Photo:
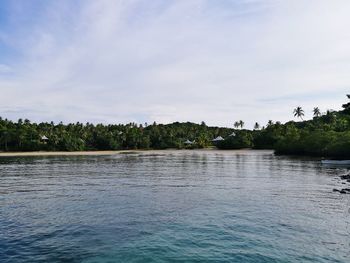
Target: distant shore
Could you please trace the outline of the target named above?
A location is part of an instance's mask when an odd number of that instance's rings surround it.
[[[122,154],[133,153],[142,152],[146,150],[117,150],[115,151],[74,151],[70,152],[64,151],[51,151],[53,152],[47,151],[23,152],[0,152],[0,157],[22,157],[29,156],[27,157],[34,156],[92,156],[109,155]]]
[[[252,149],[247,149],[225,150],[221,150],[213,148],[193,149],[178,149],[171,148],[167,149],[162,149],[157,150],[151,149],[147,150],[143,149],[127,150],[103,151],[70,151],[72,152],[64,151],[45,151],[23,152],[0,152],[0,157],[24,157],[47,156],[98,156],[109,155],[126,154],[147,153],[151,154],[155,152],[159,153],[173,151],[179,152],[184,151],[214,151],[224,153],[234,152],[236,153],[238,152],[243,153],[247,152],[252,151]],[[263,152],[261,151],[273,152],[272,150],[253,150],[257,151]]]

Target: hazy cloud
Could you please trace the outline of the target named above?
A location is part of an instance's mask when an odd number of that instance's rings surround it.
[[[12,68],[9,66],[4,64],[0,64],[0,74],[4,73],[2,74],[10,73],[12,72]]]
[[[243,119],[251,127],[256,120],[263,123],[270,119],[284,121],[291,118],[293,107],[300,105],[310,112],[314,105],[324,109],[340,107],[350,83],[350,16],[350,1],[328,1],[324,0],[294,1],[229,1],[190,0],[178,1],[106,1],[44,1],[24,1],[9,2],[5,11],[6,17],[0,27],[0,52],[7,55],[5,60],[0,57],[0,86],[2,94],[1,108],[13,109],[3,117],[15,118],[29,118],[35,120],[113,122],[142,122],[203,121],[215,125],[231,125],[236,119]]]

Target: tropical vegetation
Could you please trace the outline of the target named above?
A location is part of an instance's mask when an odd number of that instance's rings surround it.
[[[20,119],[16,122],[0,118],[0,151],[75,151],[136,149],[197,148],[216,147],[220,149],[237,149],[244,148],[267,149],[274,149],[277,154],[309,155],[318,156],[326,156],[338,158],[350,158],[350,102],[342,105],[343,110],[339,111],[327,110],[324,114],[317,106],[312,110],[313,119],[304,121],[305,112],[301,106],[296,107],[293,111],[294,116],[302,121],[290,121],[284,124],[270,120],[264,127],[256,122],[253,130],[244,129],[244,120],[234,121],[233,128],[213,127],[208,126],[203,122],[199,124],[187,122],[183,123],[176,122],[168,125],[153,123],[152,125],[131,123],[127,124],[117,124],[109,125],[85,123],[56,124],[52,122],[34,123],[28,120]]]

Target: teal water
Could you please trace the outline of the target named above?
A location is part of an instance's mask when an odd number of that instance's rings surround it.
[[[333,188],[345,187],[337,177],[347,172],[345,168],[335,169],[321,166],[320,161],[285,157],[277,157],[268,151],[160,151],[120,155],[102,156],[7,158],[0,158],[0,262],[350,262],[350,196],[332,192]]]

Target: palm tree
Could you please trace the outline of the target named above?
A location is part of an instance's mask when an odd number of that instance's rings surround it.
[[[240,122],[236,121],[234,124],[234,126],[236,129],[240,127]]]
[[[244,125],[244,123],[241,119],[239,122],[239,125],[241,128],[242,129]]]
[[[313,110],[313,114],[315,118],[316,116],[316,118],[321,116],[321,112],[319,108],[317,107],[316,106]]]
[[[303,107],[298,106],[298,107],[294,109],[293,114],[294,112],[294,117],[297,117],[302,119],[303,121],[304,111],[302,108]]]
[[[344,111],[348,112],[350,109],[350,102],[348,103],[342,105],[342,106],[344,109]],[[347,94],[347,98],[350,99],[350,94]]]
[[[254,126],[254,129],[257,130],[261,127],[260,126],[258,122],[256,122]]]
[[[267,126],[269,126],[273,125],[273,121],[271,120],[269,120],[267,124]]]

